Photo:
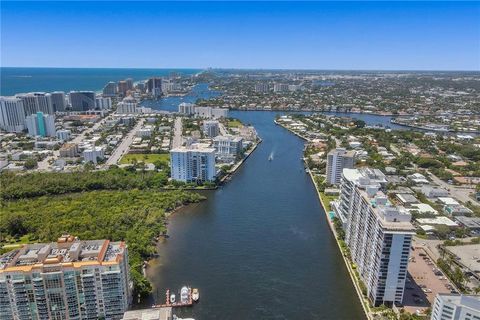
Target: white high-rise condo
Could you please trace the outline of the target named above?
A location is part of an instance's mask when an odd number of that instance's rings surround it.
[[[215,163],[215,148],[198,146],[194,144],[188,147],[183,147],[175,148],[170,151],[171,159],[171,176],[173,180],[187,182],[197,182],[214,181],[216,176]]]
[[[194,104],[190,103],[182,102],[184,103],[180,103],[178,107],[178,112],[182,114],[189,115],[194,115],[195,113],[195,108],[196,106]]]
[[[22,320],[27,319],[73,319],[77,320],[92,319],[121,319],[131,302],[131,292],[129,274],[127,246],[124,242],[111,242],[107,240],[99,240],[81,241],[73,236],[63,235],[55,243],[29,244],[0,256],[0,319]]]
[[[0,128],[8,132],[22,132],[25,127],[25,115],[23,103],[22,99],[15,97],[6,97],[2,96],[0,99]]]
[[[355,151],[348,151],[343,148],[338,148],[329,152],[327,156],[327,184],[338,185],[340,181],[342,173],[342,170],[346,168],[353,169],[355,164]]]
[[[352,181],[353,185],[342,185],[342,189],[347,188],[352,188],[349,198],[341,197],[340,206],[348,208],[345,240],[350,250],[352,260],[356,264],[358,272],[367,289],[367,296],[375,306],[383,305],[391,306],[402,302],[403,297],[412,237],[415,233],[415,229],[411,223],[411,216],[404,208],[393,206],[388,200],[387,196],[380,190],[381,186],[378,182],[372,181],[358,170],[352,169],[343,169],[344,181]]]
[[[23,94],[18,94],[15,96],[23,101],[25,116],[31,115],[36,113],[40,111],[46,114],[54,114],[54,109],[52,104],[51,95],[46,93],[40,92],[34,92],[30,93]]]
[[[207,120],[203,122],[203,131],[207,137],[213,138],[219,135],[219,122],[215,120],[211,120],[207,121]]]
[[[38,112],[35,114],[33,114],[26,117],[25,122],[28,130],[28,134],[33,137],[37,136],[44,137],[53,137],[56,135],[55,126],[55,118],[53,115],[43,114],[42,112]]]
[[[432,309],[431,320],[480,320],[480,296],[452,294],[437,294]]]
[[[123,102],[118,103],[116,112],[119,114],[134,114],[139,112],[138,107],[137,101],[132,96],[128,96],[121,101]]]
[[[218,136],[214,138],[214,144],[216,155],[218,159],[224,162],[228,162],[235,161],[237,157],[241,156],[243,149],[243,138],[238,136],[227,135],[225,136]]]

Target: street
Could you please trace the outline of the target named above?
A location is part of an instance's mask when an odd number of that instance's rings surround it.
[[[177,117],[175,118],[174,129],[174,135],[172,143],[172,148],[176,148],[182,146],[183,142],[182,134],[183,128],[182,121],[182,117]]]
[[[480,206],[480,203],[469,196],[474,192],[474,189],[463,189],[449,184],[440,179],[429,171],[427,171],[432,181],[450,192],[451,196],[457,199],[462,202],[466,202],[470,201],[473,205],[478,206]]]
[[[107,166],[117,164],[117,163],[124,154],[128,153],[128,150],[132,142],[135,137],[136,132],[142,127],[145,121],[145,119],[141,118],[138,122],[133,129],[129,132],[125,138],[123,138],[119,146],[114,150],[112,154],[107,160],[105,164]]]

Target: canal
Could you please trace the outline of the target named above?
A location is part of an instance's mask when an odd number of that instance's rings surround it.
[[[197,320],[214,319],[325,319],[360,320],[365,318],[342,258],[327,224],[325,215],[316,195],[314,187],[301,162],[303,141],[273,123],[276,112],[232,112],[231,116],[241,119],[245,123],[254,125],[263,141],[257,149],[226,185],[215,191],[207,192],[208,200],[181,209],[171,217],[168,227],[170,238],[158,245],[159,258],[151,262],[146,274],[155,286],[151,302],[164,302],[166,288],[179,290],[182,285],[191,285],[200,289],[200,302],[192,308],[178,310],[177,315],[193,317]],[[273,154],[273,161],[268,161],[269,154]]]

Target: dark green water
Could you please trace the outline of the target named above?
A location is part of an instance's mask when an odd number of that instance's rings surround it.
[[[264,140],[231,181],[217,191],[206,193],[208,200],[181,210],[171,217],[169,227],[170,238],[159,246],[159,257],[147,271],[155,289],[156,302],[164,302],[164,289],[169,288],[179,290],[182,285],[189,285],[200,289],[201,301],[193,307],[176,313],[182,316],[192,316],[197,320],[220,319],[364,319],[361,307],[337,247],[328,227],[324,213],[318,200],[312,183],[305,171],[301,160],[303,141],[273,123],[275,112],[233,112],[232,116],[239,118],[245,123],[252,123]],[[275,159],[269,163],[268,158],[273,151]]]

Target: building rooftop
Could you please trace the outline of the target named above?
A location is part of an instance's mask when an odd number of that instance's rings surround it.
[[[480,296],[472,295],[447,294],[443,294],[439,293],[438,296],[441,300],[447,301],[456,305],[465,307],[478,310],[480,309]]]
[[[161,308],[141,309],[128,311],[124,313],[123,320],[168,320],[172,319],[172,307],[163,307]]]
[[[41,268],[46,265],[56,265],[72,267],[79,267],[85,264],[89,264],[96,263],[100,264],[107,263],[116,263],[122,259],[126,246],[124,242],[111,242],[108,240],[94,240],[82,241],[77,238],[70,235],[64,235],[55,242],[50,243],[28,244],[19,249],[10,252],[0,256],[0,272],[9,271],[22,270],[27,271],[33,268]]]

